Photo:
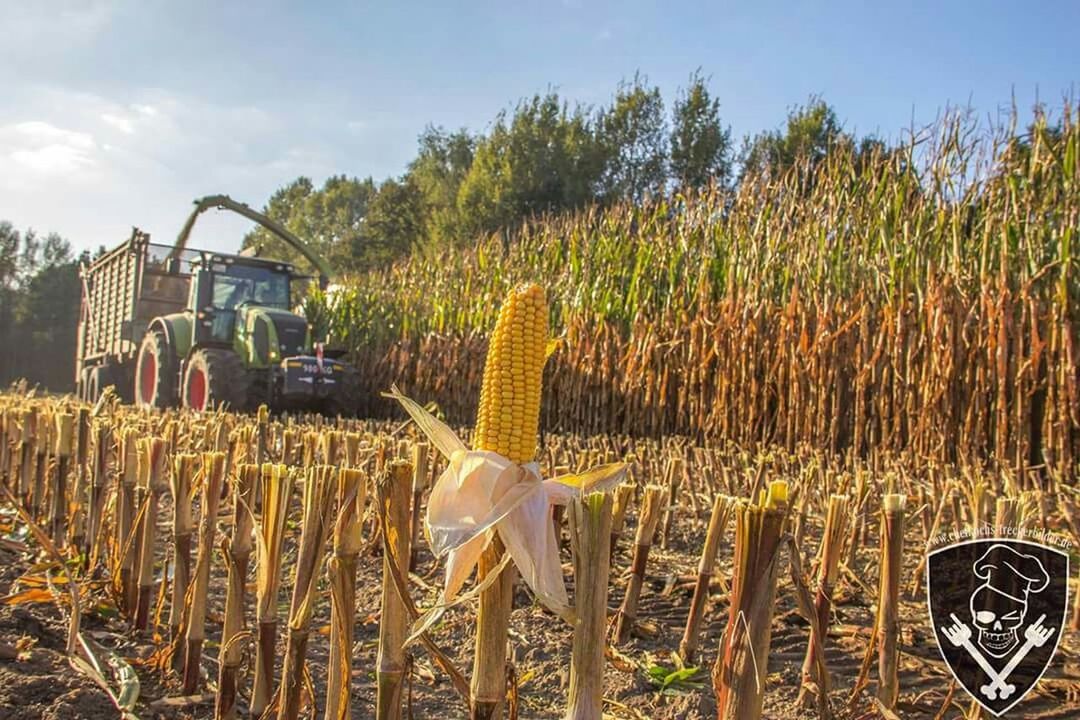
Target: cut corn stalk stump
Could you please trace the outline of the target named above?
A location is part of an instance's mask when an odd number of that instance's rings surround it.
[[[410,553],[410,489],[412,468],[407,462],[395,461],[389,464],[387,470],[377,484],[378,500],[383,521],[383,580],[376,679],[377,685],[376,720],[399,720],[402,716],[403,688],[406,662],[404,644],[408,634],[409,618],[406,603],[399,595],[393,576],[395,572],[401,577],[407,576]]]
[[[196,564],[186,604],[185,635],[185,646],[183,680],[183,694],[193,695],[198,687],[200,678],[202,646],[204,641],[208,591],[214,543],[217,527],[217,512],[224,483],[226,456],[219,452],[208,452],[203,454],[201,468],[201,513]]]
[[[630,578],[615,622],[614,639],[619,643],[625,641],[634,630],[637,619],[640,594],[645,580],[647,562],[654,536],[661,516],[667,493],[666,488],[658,485],[652,485],[645,488],[635,540]]]
[[[242,657],[242,647],[239,641],[245,624],[245,600],[249,558],[253,547],[252,534],[252,518],[249,504],[259,476],[260,467],[253,464],[244,464],[239,467],[235,476],[233,491],[232,535],[228,544],[223,544],[223,554],[227,567],[227,583],[224,622],[222,632],[219,659],[218,687],[215,708],[215,720],[231,720],[237,716],[236,704],[238,692],[237,676]]]
[[[328,466],[314,466],[309,471],[305,485],[300,544],[296,563],[286,642],[286,648],[278,694],[278,720],[296,720],[299,714],[307,645],[311,620],[318,597],[316,590],[324,558],[324,547],[332,522],[330,510],[336,484],[336,469]]]
[[[344,720],[350,717],[352,652],[354,634],[357,561],[362,544],[361,527],[366,501],[366,486],[360,470],[350,468],[339,471],[337,491],[337,517],[333,529],[333,554],[328,563],[331,598],[330,656],[327,671],[326,720]]]

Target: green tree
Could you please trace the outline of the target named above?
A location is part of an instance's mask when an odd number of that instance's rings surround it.
[[[384,260],[391,260],[407,253],[421,242],[425,228],[423,196],[418,187],[408,176],[400,180],[389,179],[383,182],[370,203],[362,235],[368,251],[373,255],[378,250],[382,250]]]
[[[73,259],[70,244],[54,232],[41,239],[30,229],[21,234],[9,223],[0,221],[0,382],[7,383],[20,377],[57,391],[69,390],[73,383],[76,332],[81,292],[76,263]]]
[[[0,223],[0,360],[0,381],[7,382],[14,378],[10,370],[13,361],[11,353],[14,347],[15,309],[18,298],[21,236],[11,223],[5,221]]]
[[[309,178],[301,176],[275,191],[262,209],[263,214],[294,231],[292,220],[301,213],[304,202],[315,190],[313,183]],[[263,227],[257,226],[243,237],[242,249],[254,251],[261,255],[269,256],[296,263],[301,261],[301,256],[295,251]]]
[[[418,139],[418,152],[416,157],[409,165],[404,183],[415,187],[421,198],[421,212],[423,219],[422,241],[436,247],[452,244],[461,238],[457,202],[459,190],[472,165],[477,139],[465,130],[450,132],[438,127],[428,126]]]
[[[751,174],[771,173],[779,175],[800,160],[807,160],[812,167],[822,160],[834,144],[851,140],[842,130],[834,109],[819,97],[812,96],[805,105],[798,105],[789,110],[784,129],[765,131],[745,139],[741,159],[741,178]]]
[[[328,178],[320,189],[316,189],[308,178],[302,177],[276,191],[262,212],[281,223],[319,254],[338,272],[354,272],[368,269],[385,261],[385,248],[364,235],[364,224],[369,206],[378,189],[371,177],[363,180],[341,175]],[[254,249],[261,255],[279,258],[311,271],[301,255],[264,228],[256,227],[244,237],[243,247]]]
[[[663,101],[658,87],[646,87],[647,78],[636,74],[632,82],[622,82],[617,90],[612,106],[599,112],[597,134],[605,162],[598,189],[598,195],[609,202],[624,199],[640,202],[649,194],[662,191],[667,175],[667,130]]]
[[[328,178],[320,190],[307,196],[291,229],[320,252],[334,270],[340,272],[362,271],[374,267],[384,260],[383,249],[365,241],[364,225],[369,206],[376,193],[376,185],[370,177],[362,180],[341,175]]]
[[[689,87],[681,92],[673,107],[670,146],[671,175],[674,181],[682,187],[699,188],[714,182],[724,187],[730,182],[732,167],[732,148],[730,128],[721,124],[719,113],[719,101],[711,97],[700,71],[696,71],[691,77]]]
[[[583,108],[568,109],[554,92],[519,103],[510,118],[504,112],[497,118],[490,134],[479,143],[470,169],[461,186],[458,197],[458,207],[463,229],[470,236],[513,226],[535,214],[577,208],[593,200],[601,166],[589,118]]]
[[[72,256],[70,244],[58,235],[50,233],[41,244],[36,271],[27,280],[20,312],[21,335],[26,347],[32,348],[24,357],[24,375],[52,390],[68,390],[74,385],[74,364],[78,316],[81,299],[81,289],[76,262]]]

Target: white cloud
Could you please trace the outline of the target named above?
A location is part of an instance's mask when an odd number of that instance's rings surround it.
[[[93,146],[93,138],[88,134],[66,130],[42,121],[27,121],[18,123],[11,127],[14,132],[32,142],[37,141],[61,141],[66,144],[85,149]]]
[[[84,153],[67,145],[50,145],[30,150],[15,150],[9,155],[14,162],[35,172],[48,175],[52,175],[70,173],[92,164],[91,159]]]
[[[93,165],[94,139],[90,134],[61,128],[44,121],[24,121],[8,126],[0,126],[0,158],[6,157],[17,166],[25,169],[38,176],[44,176],[71,173]],[[12,178],[8,173],[7,182],[19,178],[17,170]]]
[[[100,116],[102,121],[126,134],[132,134],[135,132],[134,125],[129,118],[109,113],[104,113]]]
[[[194,198],[221,191],[257,207],[277,188],[303,173],[317,181],[341,169],[341,152],[333,143],[335,127],[340,136],[341,117],[315,108],[300,117],[268,112],[251,104],[221,104],[160,89],[142,89],[111,97],[53,87],[28,86],[7,106],[0,105],[0,217],[21,226],[59,232],[70,239],[77,249],[112,245],[125,238],[134,224],[165,242],[179,230]],[[236,250],[248,224],[213,213],[201,219],[192,243],[217,249]]]

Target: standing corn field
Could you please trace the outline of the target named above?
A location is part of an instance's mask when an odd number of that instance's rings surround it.
[[[674,435],[747,444],[771,441],[791,451],[800,443],[865,456],[874,449],[907,452],[949,463],[989,456],[1020,473],[1049,461],[1072,477],[1080,435],[1077,331],[1080,190],[1080,133],[1072,106],[1060,107],[1060,133],[1040,117],[1027,138],[983,131],[952,115],[898,147],[865,157],[840,147],[819,165],[798,165],[780,177],[749,178],[733,197],[717,190],[633,206],[622,205],[528,223],[508,245],[496,239],[357,277],[326,312],[366,369],[368,415],[390,411],[377,394],[394,382],[413,396],[436,396],[446,417],[465,425],[474,422],[488,328],[494,324],[497,299],[522,278],[546,278],[553,328],[567,337],[551,359],[541,414],[543,428],[566,432]],[[958,167],[975,180],[958,185]]]

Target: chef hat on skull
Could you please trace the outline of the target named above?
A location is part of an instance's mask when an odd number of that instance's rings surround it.
[[[1024,602],[1029,593],[1039,593],[1049,584],[1050,578],[1041,561],[1033,555],[1023,554],[1005,544],[994,544],[972,565],[976,576],[985,580],[985,585],[998,592]]]

